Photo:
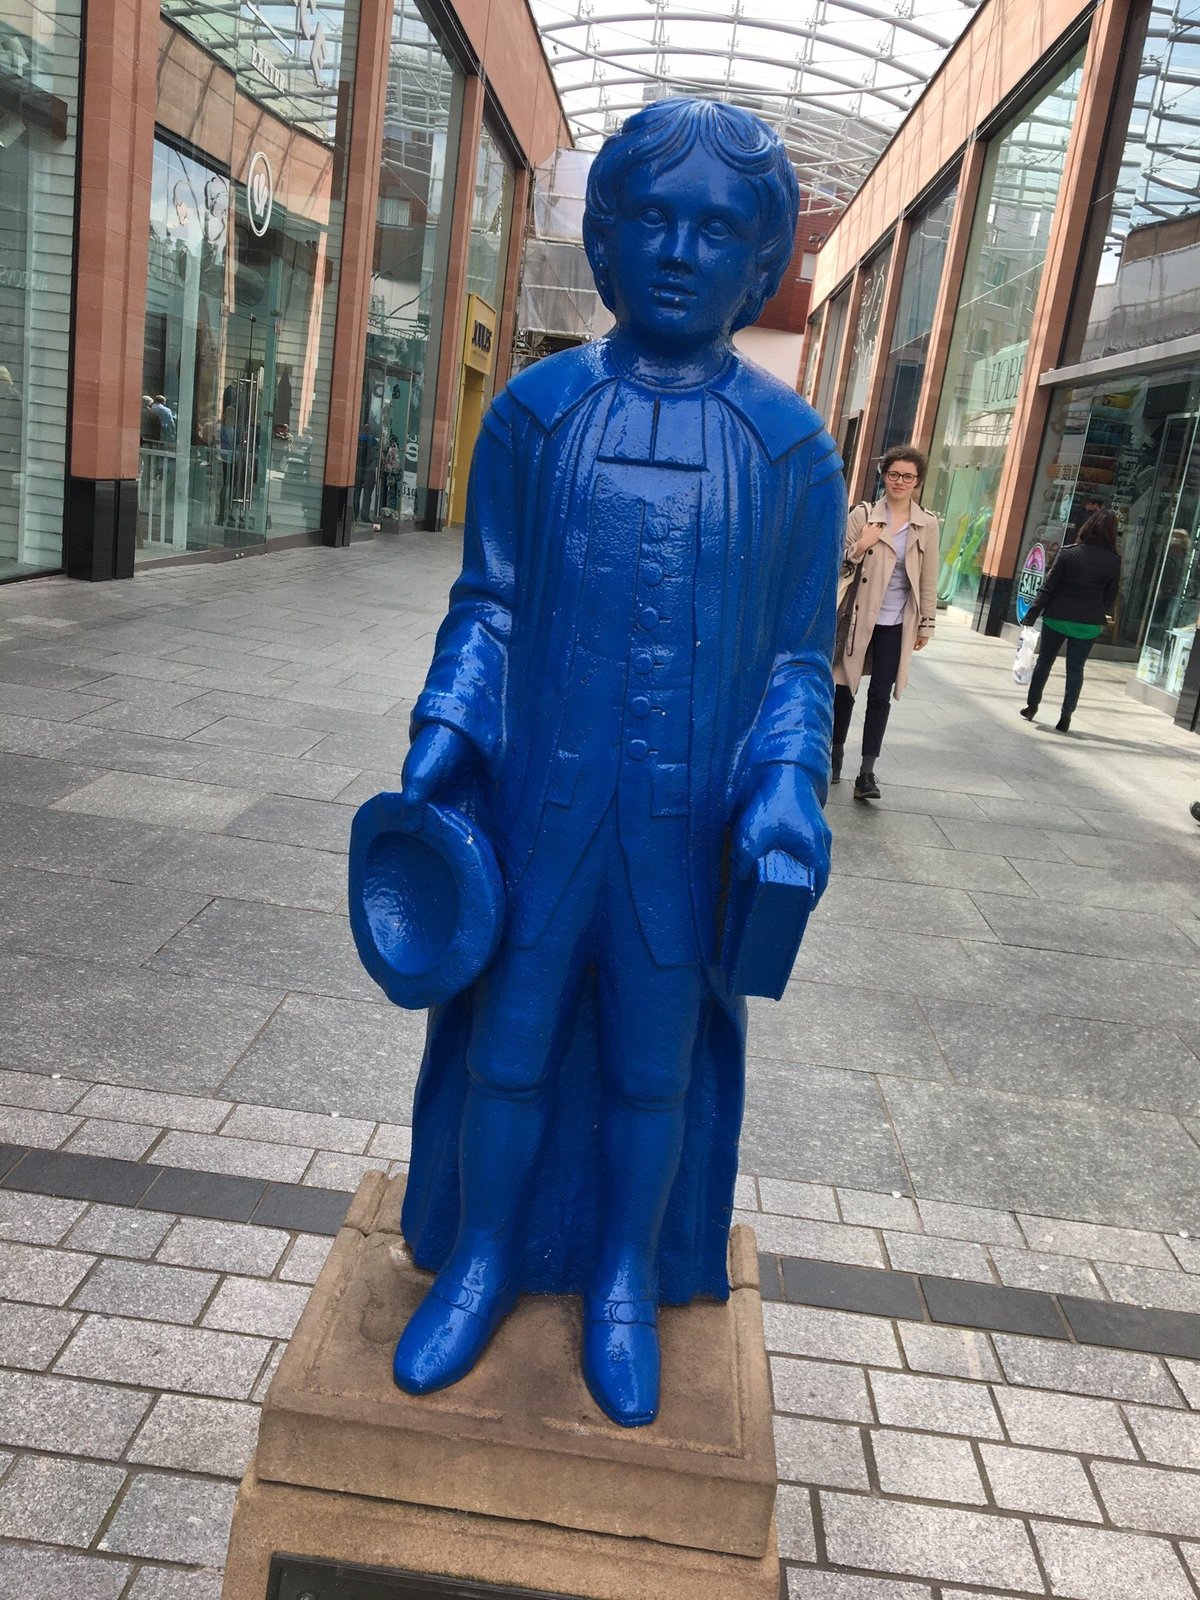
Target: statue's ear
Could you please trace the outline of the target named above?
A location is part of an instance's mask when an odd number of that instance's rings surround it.
[[[606,308],[615,315],[615,306],[607,260],[604,234],[595,228],[589,217],[585,216],[583,228],[584,244],[590,267],[601,299]]]
[[[772,280],[772,274],[761,267],[757,272],[754,284],[747,294],[742,306],[734,321],[733,331],[752,325],[761,314],[767,301],[775,291],[776,286]]]

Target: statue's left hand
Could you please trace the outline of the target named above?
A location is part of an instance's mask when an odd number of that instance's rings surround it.
[[[831,833],[809,776],[800,767],[789,763],[772,763],[761,769],[756,789],[734,829],[733,845],[737,871],[748,876],[755,862],[772,849],[778,849],[798,860],[812,872],[817,898],[824,893],[830,870]]]

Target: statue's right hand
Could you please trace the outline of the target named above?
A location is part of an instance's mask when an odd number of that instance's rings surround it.
[[[429,723],[422,726],[415,735],[403,768],[400,801],[400,823],[413,831],[420,827],[424,819],[425,807],[468,763],[471,751],[469,741],[455,729],[440,723]]]

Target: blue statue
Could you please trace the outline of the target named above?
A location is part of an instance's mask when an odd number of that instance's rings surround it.
[[[782,144],[756,117],[723,104],[683,99],[658,102],[632,116],[602,148],[590,172],[584,238],[597,285],[617,324],[606,339],[544,360],[515,378],[491,405],[472,461],[463,562],[414,718],[401,795],[392,797],[393,838],[454,824],[465,861],[488,840],[499,864],[502,928],[470,927],[481,975],[432,1011],[414,1108],[413,1156],[401,1223],[416,1263],[437,1273],[395,1350],[394,1379],[408,1393],[432,1392],[466,1375],[522,1291],[583,1296],[583,1370],[593,1398],[612,1420],[631,1427],[653,1421],[659,1405],[658,1305],[729,1295],[726,1260],[743,1098],[746,1007],[720,956],[728,892],[771,859],[807,873],[814,899],[828,880],[830,836],[823,815],[829,761],[835,597],[846,509],[839,459],[815,412],[794,392],[734,352],[730,334],[754,321],[780,282],[793,249],[799,190]],[[414,918],[385,884],[383,892],[402,943]],[[383,881],[402,871],[403,846],[378,858]],[[434,898],[452,925],[457,891],[449,880]],[[362,841],[352,845],[352,879],[366,871]]]

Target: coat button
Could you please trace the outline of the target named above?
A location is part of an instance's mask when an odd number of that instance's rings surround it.
[[[646,562],[641,565],[641,577],[648,586],[655,587],[661,583],[664,575],[662,567],[658,563],[652,562]]]
[[[647,674],[652,671],[654,664],[653,654],[643,651],[635,654],[633,660],[634,669],[639,673]]]
[[[627,747],[629,757],[633,760],[640,761],[647,756],[649,747],[645,740],[636,738],[630,740]]]
[[[633,715],[639,718],[643,718],[649,714],[651,709],[651,702],[646,696],[638,695],[633,698],[630,703],[630,709]]]
[[[653,631],[659,623],[659,613],[652,607],[645,607],[639,613],[639,622],[642,628],[648,631]]]

